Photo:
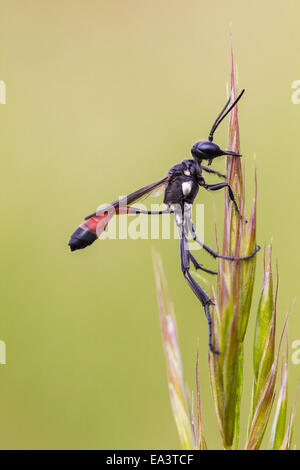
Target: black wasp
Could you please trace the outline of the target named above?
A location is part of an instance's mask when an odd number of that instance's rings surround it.
[[[204,309],[208,323],[209,335],[209,348],[214,354],[219,352],[212,346],[212,333],[210,307],[212,300],[190,273],[190,261],[194,265],[195,269],[199,269],[207,273],[214,275],[218,273],[205,268],[199,264],[189,249],[188,234],[196,242],[200,244],[211,256],[231,261],[240,261],[252,258],[260,250],[258,245],[251,255],[243,257],[222,256],[198,239],[192,219],[192,206],[200,187],[208,190],[215,191],[226,188],[236,211],[241,218],[241,215],[231,187],[227,181],[215,184],[207,184],[203,176],[203,172],[214,174],[226,180],[226,176],[214,170],[209,167],[214,159],[226,155],[239,158],[241,155],[228,150],[222,150],[213,140],[214,133],[219,125],[237,103],[243,94],[244,89],[228,109],[231,97],[227,102],[211,128],[208,140],[202,140],[195,143],[191,149],[192,159],[186,159],[172,167],[168,172],[167,176],[156,182],[142,188],[86,217],[85,221],[79,226],[71,236],[69,243],[71,251],[81,249],[93,243],[101,234],[107,226],[113,215],[124,213],[137,214],[143,213],[151,215],[156,215],[168,213],[174,213],[175,221],[178,227],[180,235],[180,259],[182,273],[194,293],[200,301]],[[167,206],[166,210],[158,211],[144,211],[130,206],[143,196],[148,195],[160,187],[164,187],[164,202]],[[208,167],[202,164],[203,160],[208,162]]]

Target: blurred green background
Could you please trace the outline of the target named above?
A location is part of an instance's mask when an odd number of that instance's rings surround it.
[[[169,401],[151,256],[152,247],[161,253],[175,307],[187,380],[194,386],[196,348],[199,343],[201,391],[206,438],[210,449],[220,445],[207,372],[207,326],[203,311],[184,281],[180,272],[178,240],[141,240],[99,241],[87,250],[70,254],[67,244],[70,235],[83,218],[101,203],[110,201],[164,176],[171,165],[189,157],[189,149],[196,140],[206,137],[213,121],[224,102],[230,71],[229,25],[231,21],[240,86],[247,89],[240,106],[241,149],[246,166],[248,209],[252,203],[254,167],[258,169],[258,241],[262,245],[273,237],[275,258],[279,261],[280,281],[277,326],[282,327],[284,317],[300,287],[299,272],[299,133],[300,107],[291,103],[292,82],[300,78],[299,33],[300,2],[245,1],[155,0],[72,1],[2,0],[0,22],[0,77],[7,85],[7,104],[0,106],[2,168],[1,185],[1,294],[0,337],[7,345],[7,365],[0,366],[0,448],[88,448],[117,449],[177,448],[179,444]],[[258,257],[256,287],[251,320],[246,343],[246,374],[242,424],[245,431],[251,385],[253,324],[262,278],[263,252]],[[214,247],[213,200],[217,206],[218,226],[221,231],[224,195],[201,193],[197,201],[205,203],[205,241]],[[290,319],[290,342],[300,338],[299,308],[297,300]],[[290,401],[294,398],[300,367],[290,362]],[[227,123],[217,131],[215,140],[226,148]],[[295,444],[300,441],[300,417],[298,412],[295,431]],[[214,267],[214,262],[201,252],[201,257],[208,267]],[[224,160],[215,165],[224,170]]]

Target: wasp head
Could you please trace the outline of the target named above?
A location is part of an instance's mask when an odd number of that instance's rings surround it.
[[[202,160],[209,160],[209,164],[215,158],[225,155],[229,155],[233,156],[240,157],[241,155],[235,152],[230,151],[226,150],[222,150],[217,144],[211,141],[207,140],[202,140],[195,143],[191,149],[191,153],[193,157]]]

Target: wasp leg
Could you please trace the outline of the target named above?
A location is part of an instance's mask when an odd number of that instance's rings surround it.
[[[198,262],[192,254],[190,252],[190,259],[192,262],[196,270],[199,269],[209,274],[216,275],[218,274],[218,272],[205,268],[200,264]]]
[[[139,209],[134,207],[130,207],[130,209],[129,213],[132,214],[141,214],[156,215],[169,214],[173,212],[171,209],[162,210],[158,211],[150,211]]]
[[[209,254],[215,258],[223,259],[231,261],[241,261],[250,259],[255,256],[257,252],[262,248],[258,244],[257,246],[253,252],[249,255],[241,257],[227,256],[220,255],[217,253],[211,248],[199,240],[195,231],[194,223],[193,223],[192,219],[190,219],[188,224],[189,230],[194,241],[195,241],[206,250]]]
[[[215,191],[222,189],[227,187],[228,189],[229,196],[234,205],[236,211],[238,215],[242,218],[242,216],[239,209],[235,199],[233,191],[231,187],[228,182],[225,182],[221,183],[209,185],[210,184],[204,184],[203,187],[208,190]],[[249,221],[245,220],[246,223]]]
[[[185,231],[185,229],[182,218],[182,212],[180,215],[179,211],[176,211],[175,218],[176,223],[178,227],[180,236],[180,255],[181,269],[184,276],[188,284],[194,293],[201,303],[204,309],[207,320],[208,326],[209,339],[208,344],[210,351],[215,354],[219,354],[219,351],[214,348],[212,344],[212,323],[210,311],[209,307],[212,303],[212,301],[208,295],[201,287],[192,276],[189,271],[190,269],[190,262],[191,256],[188,245],[188,240]]]
[[[218,350],[213,347],[212,342],[212,323],[210,311],[209,307],[212,302],[206,293],[195,280],[191,275],[189,271],[183,273],[189,285],[194,293],[200,301],[204,309],[205,315],[207,320],[208,326],[209,337],[208,344],[210,351],[215,354],[221,354]]]
[[[208,173],[217,175],[218,177],[226,179],[227,177],[226,175],[219,172],[215,170],[201,164],[201,169],[202,169],[206,172]]]
[[[189,226],[191,222],[191,218],[192,204],[188,203],[184,203],[184,220],[185,232],[187,235],[190,231]],[[198,262],[189,250],[190,261],[191,260],[196,270],[199,269],[209,274],[216,275],[218,274],[218,272],[205,268],[200,264]]]

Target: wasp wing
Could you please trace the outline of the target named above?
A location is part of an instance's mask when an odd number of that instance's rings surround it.
[[[138,190],[120,199],[119,199],[108,205],[99,209],[95,212],[85,217],[85,221],[92,217],[101,215],[112,210],[116,211],[116,209],[120,208],[125,210],[126,206],[130,205],[137,202],[139,200],[143,199],[152,195],[156,196],[161,193],[165,186],[168,181],[169,177],[167,176],[151,184],[141,188]]]
[[[125,197],[115,201],[107,206],[98,210],[92,214],[86,217],[84,222],[74,231],[68,243],[71,251],[82,249],[93,243],[97,239],[98,239],[105,229],[113,216],[124,213],[130,213],[130,204],[132,204],[143,198],[147,197],[154,193],[164,188],[170,177],[166,176],[160,180],[142,188],[132,193]]]

